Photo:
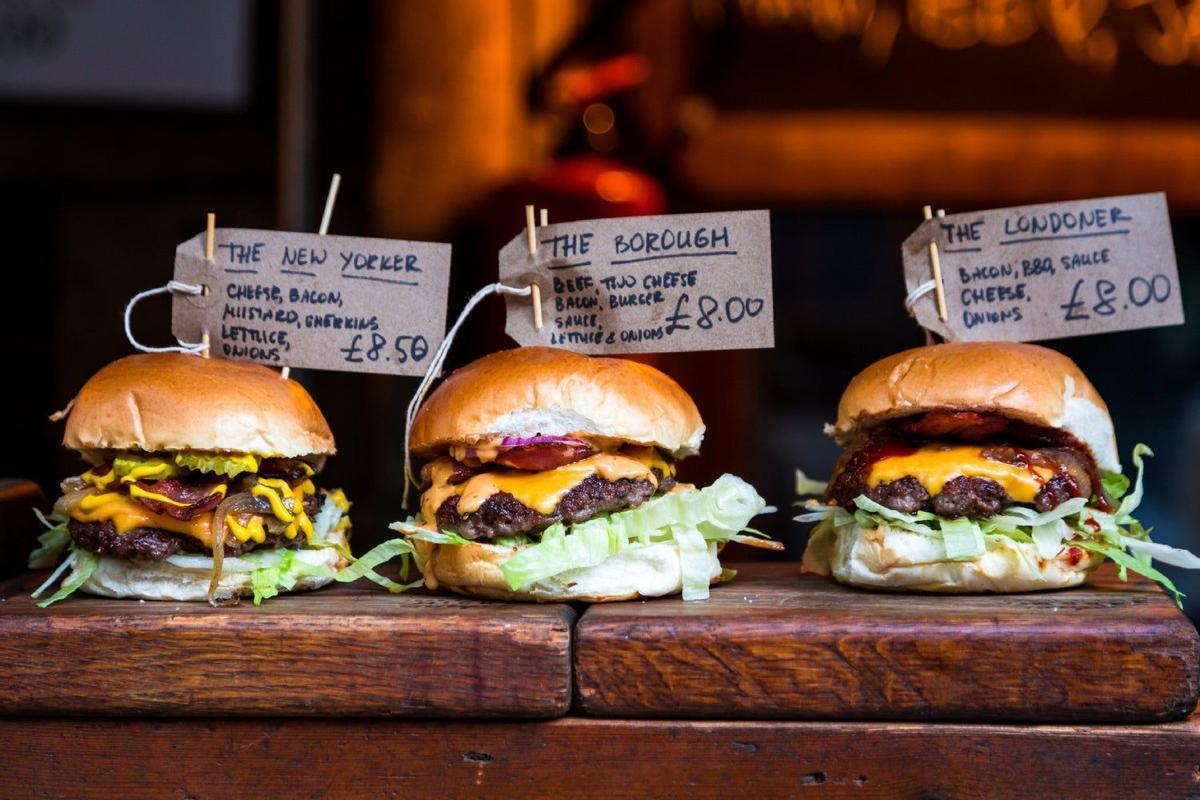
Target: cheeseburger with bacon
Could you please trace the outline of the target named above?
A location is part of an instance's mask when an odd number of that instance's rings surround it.
[[[1200,566],[1192,554],[1152,542],[1132,514],[1142,498],[1142,456],[1150,453],[1143,444],[1133,450],[1133,462],[1138,471],[1134,487],[1121,472],[1112,422],[1107,407],[1087,378],[1069,358],[1040,346],[1014,343],[948,343],[907,350],[871,365],[851,381],[839,402],[837,422],[828,430],[845,449],[824,492],[823,502],[811,501],[800,521],[817,521],[804,556],[804,570],[832,576],[849,585],[886,589],[949,592],[1014,592],[1075,586],[1108,556],[1120,566],[1154,578],[1175,592],[1169,580],[1150,565],[1150,557],[1181,566]]]
[[[91,468],[63,482],[51,529],[42,536],[42,547],[31,556],[31,566],[51,566],[63,548],[70,554],[39,593],[70,567],[62,588],[42,604],[52,603],[76,590],[112,597],[225,602],[253,593],[256,602],[279,592],[315,588],[328,583],[347,562],[348,503],[340,490],[319,490],[313,482],[327,455],[334,453],[334,439],[319,409],[301,385],[264,366],[179,354],[150,354],[125,357],[103,368],[84,385],[69,408],[63,446],[78,451]]]
[[[765,509],[763,501],[749,484],[727,474],[705,489],[677,481],[675,462],[698,452],[705,428],[692,398],[673,380],[650,366],[628,360],[590,357],[548,347],[526,347],[491,354],[449,375],[417,413],[411,432],[410,451],[426,461],[421,471],[420,516],[391,526],[408,537],[427,586],[488,598],[543,601],[572,600],[606,601],[683,592],[685,599],[707,598],[709,585],[724,578],[717,551],[729,540],[776,547],[745,530],[751,518]]]

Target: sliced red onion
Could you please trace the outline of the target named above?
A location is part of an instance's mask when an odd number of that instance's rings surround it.
[[[521,447],[540,444],[568,444],[574,446],[588,446],[588,443],[580,439],[574,437],[560,436],[535,436],[533,437],[506,437],[502,440],[500,445],[502,448],[517,447]]]

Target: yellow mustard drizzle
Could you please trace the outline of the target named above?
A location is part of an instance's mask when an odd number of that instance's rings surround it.
[[[274,516],[281,521],[288,524],[283,533],[287,539],[294,539],[301,530],[311,540],[313,532],[312,522],[304,511],[303,506],[305,494],[315,494],[315,487],[310,480],[306,480],[294,488],[281,479],[265,478],[259,477],[257,483],[250,491],[252,495],[264,498],[268,503]]]
[[[227,526],[237,540],[241,542],[252,540],[257,543],[264,543],[266,536],[266,532],[264,528],[262,516],[253,516],[244,526],[232,515],[227,513],[225,522]]]
[[[162,494],[153,492],[143,489],[136,484],[129,485],[129,492],[130,496],[138,498],[143,498],[169,505],[177,507],[188,507],[194,503],[176,501]],[[211,494],[216,494],[222,497],[226,494],[227,488],[225,484],[221,484],[216,486]]]

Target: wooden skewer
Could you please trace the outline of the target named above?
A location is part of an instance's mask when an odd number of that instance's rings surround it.
[[[546,226],[549,224],[548,219],[548,209],[542,208],[540,211],[540,215],[539,226]]]
[[[205,260],[211,265],[214,259],[215,241],[215,213],[209,211],[206,218],[205,253]],[[201,340],[203,345],[203,349],[201,353],[202,357],[206,359],[210,358],[210,335],[208,330],[204,327]]]
[[[938,315],[939,319],[944,322],[948,321],[943,280],[940,265],[940,258],[937,244],[935,240],[931,240],[929,244],[929,252],[935,286],[935,293]],[[924,219],[928,220],[933,218],[932,206],[924,205],[923,210]],[[944,216],[944,210],[939,210],[938,217]]]
[[[528,253],[532,256],[536,254],[537,246],[537,238],[535,220],[535,206],[528,203],[525,207]],[[543,326],[540,286],[535,282],[530,284],[532,307],[532,312],[535,329],[540,331]],[[543,208],[542,213],[542,225],[547,224],[546,220],[548,212]]]
[[[341,175],[335,172],[332,176],[318,232],[318,234],[323,236],[327,234],[340,185]],[[285,366],[281,368],[281,378],[287,380],[290,376],[290,366]]]
[[[536,228],[534,212],[534,205],[526,205],[525,207],[528,251],[530,255],[536,254],[537,248]]]
[[[339,173],[334,173],[332,177],[318,233],[321,235],[326,235],[330,223],[340,184],[341,177]]]

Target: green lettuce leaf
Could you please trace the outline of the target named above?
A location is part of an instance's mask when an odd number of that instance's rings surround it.
[[[402,584],[378,574],[375,568],[392,559],[399,557],[403,559],[401,570],[402,577],[406,578],[408,571],[408,561],[413,552],[413,546],[405,539],[399,538],[383,542],[357,558],[348,566],[334,575],[334,579],[340,582],[351,582],[364,577],[373,582],[386,588],[394,594],[422,585],[422,580]]]
[[[37,603],[38,607],[45,608],[69,596],[82,586],[91,576],[100,564],[100,557],[86,550],[73,548],[71,553],[59,568],[39,587],[32,593],[32,597],[36,598],[57,579],[60,574],[68,567],[74,567],[73,571],[56,592],[48,598]]]
[[[819,496],[824,494],[828,484],[826,482],[810,479],[801,469],[795,469],[795,493],[799,496]]]
[[[1114,500],[1120,500],[1128,490],[1130,482],[1128,477],[1118,472],[1104,472],[1101,477],[1101,483],[1104,490],[1108,497]]]
[[[976,522],[968,518],[941,519],[940,528],[948,560],[971,560],[977,558],[986,552],[983,533]]]
[[[35,508],[34,513],[38,520],[48,529],[38,536],[39,546],[29,554],[27,561],[29,569],[43,569],[52,567],[70,542],[71,538],[67,528],[68,518],[62,515],[56,514],[47,517],[39,510]]]

